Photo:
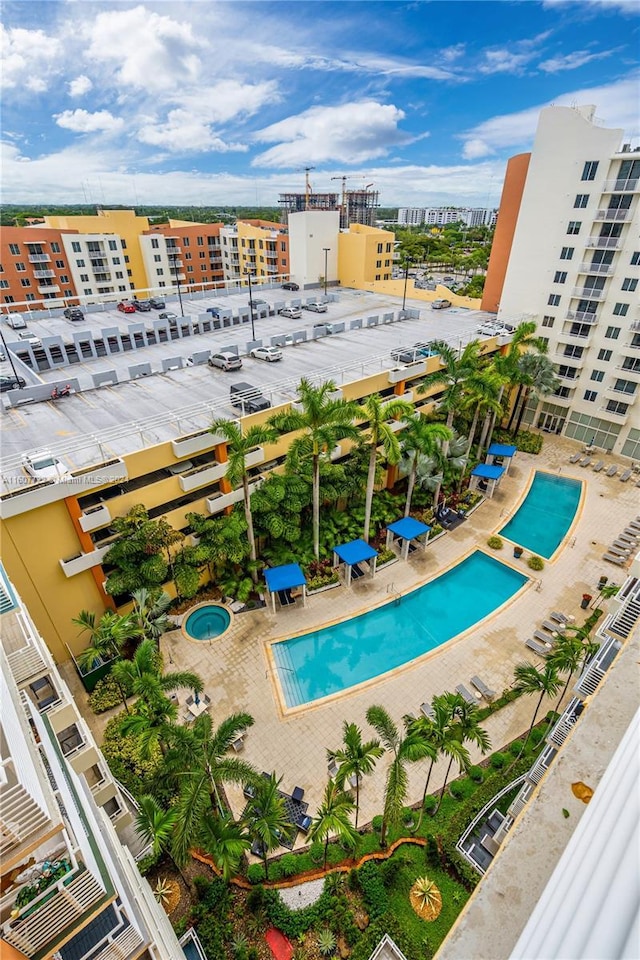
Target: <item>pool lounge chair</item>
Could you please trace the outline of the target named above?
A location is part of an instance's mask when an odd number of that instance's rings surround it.
[[[607,561],[615,564],[619,566],[624,566],[626,563],[628,558],[622,557],[606,551],[602,558]]]
[[[591,463],[592,458],[588,455],[580,464],[580,468],[585,468],[589,466]]]
[[[631,520],[628,525],[628,529],[634,530],[640,534],[640,523],[634,520]]]
[[[358,564],[354,564],[351,568],[351,579],[354,580],[358,579],[364,575],[364,572]]]
[[[632,472],[632,468],[628,468],[623,471],[623,472],[619,478],[620,482],[627,482],[631,476]]]
[[[553,637],[549,634],[544,633],[539,630],[535,630],[533,634],[533,638],[538,641],[542,643],[552,645],[555,641],[556,638]]]
[[[618,466],[614,464],[609,467],[606,472],[606,476],[611,477],[615,476],[617,474],[618,470]]]
[[[540,643],[538,643],[535,639],[529,638],[525,641],[525,646],[532,650],[539,655],[545,657],[551,652],[551,648]]]
[[[542,629],[551,632],[549,633],[557,632],[561,632],[565,626],[565,622],[553,622],[550,620],[544,620],[541,625]]]
[[[549,619],[559,624],[565,624],[569,622],[570,618],[563,613],[556,611],[552,611],[549,615]]]
[[[435,719],[435,713],[430,703],[429,702],[425,702],[421,704],[420,709],[421,713],[428,719],[432,720]]]
[[[480,693],[486,700],[491,701],[496,695],[495,691],[488,687],[481,678],[475,675],[470,678],[470,682]]]
[[[608,551],[613,554],[622,557],[626,560],[629,556],[630,552],[628,548],[629,547],[622,549],[612,544],[608,546]]]
[[[455,691],[469,704],[473,705],[477,705],[478,701],[477,697],[466,688],[463,684],[456,685]]]
[[[277,593],[281,606],[287,606],[295,604],[295,599],[292,597],[290,588],[277,591]]]
[[[604,462],[603,460],[599,460],[593,467],[593,471],[596,472],[600,472],[604,467]]]
[[[618,535],[618,538],[635,544],[640,538],[640,533],[639,533],[631,527],[626,527],[623,532]]]
[[[633,549],[633,545],[627,541],[621,539],[617,539],[612,542],[611,548],[615,552],[614,548],[624,553],[630,553]]]
[[[580,452],[575,452],[569,459],[569,463],[573,464],[578,463],[581,459],[584,453]]]

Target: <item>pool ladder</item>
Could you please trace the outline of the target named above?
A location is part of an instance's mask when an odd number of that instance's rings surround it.
[[[392,594],[394,597],[396,607],[401,603],[402,598],[402,594],[395,588],[395,584],[393,582],[387,585],[387,594]]]

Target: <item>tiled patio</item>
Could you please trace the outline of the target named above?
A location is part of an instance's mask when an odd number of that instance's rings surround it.
[[[371,703],[382,704],[399,724],[404,713],[417,713],[422,702],[479,674],[498,693],[512,684],[515,664],[536,657],[524,648],[524,641],[553,609],[585,619],[579,603],[583,593],[597,594],[596,584],[602,574],[620,583],[626,574],[601,559],[608,543],[638,510],[638,488],[567,462],[578,445],[558,438],[546,438],[541,456],[518,454],[492,501],[485,501],[469,520],[433,544],[426,552],[416,551],[408,562],[398,562],[378,573],[374,581],[362,578],[348,589],[343,587],[308,598],[306,610],[299,603],[274,614],[268,608],[236,615],[227,634],[210,642],[189,642],[178,629],[163,636],[162,647],[168,669],[190,669],[200,674],[212,701],[211,714],[216,723],[235,711],[246,710],[254,717],[255,725],[247,732],[243,757],[258,769],[283,774],[282,789],[289,793],[295,784],[303,786],[312,816],[321,800],[327,776],[326,749],[340,746],[344,720],[356,722],[371,737],[364,715]],[[553,561],[538,575],[527,569],[524,559],[515,561],[507,544],[496,556],[536,578],[501,610],[453,641],[383,678],[316,705],[285,715],[281,708],[267,652],[268,642],[360,613],[437,575],[477,546],[486,547],[486,539],[503,525],[520,500],[535,468],[584,481],[585,491],[576,521]],[[495,749],[510,741],[527,729],[534,706],[530,698],[522,698],[485,721]],[[380,811],[386,765],[384,758],[372,776],[366,778],[360,792],[361,824]],[[409,802],[419,801],[426,772],[426,760],[409,769]],[[246,803],[240,788],[229,787],[228,795],[237,816]],[[108,717],[87,717],[98,739]],[[443,762],[431,778],[434,789],[442,782],[445,769]],[[67,669],[65,675],[76,691],[79,687]]]

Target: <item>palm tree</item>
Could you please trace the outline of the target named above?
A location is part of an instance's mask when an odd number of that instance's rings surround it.
[[[426,377],[417,391],[422,394],[427,392],[435,385],[442,385],[444,389],[439,407],[447,413],[446,427],[451,431],[455,414],[462,404],[465,394],[465,383],[477,370],[480,357],[480,345],[476,339],[467,344],[461,354],[444,341],[435,341],[432,348],[440,355],[441,368]],[[440,488],[438,483],[435,493],[434,502],[438,503]],[[443,453],[446,457],[448,450],[448,444],[446,440],[443,444]]]
[[[175,731],[178,713],[176,705],[167,697],[160,694],[152,703],[139,698],[133,712],[126,711],[128,715],[121,720],[119,726],[120,731],[123,736],[136,736],[141,757],[149,759],[157,746],[165,757]]]
[[[162,673],[162,660],[156,645],[152,639],[144,639],[137,648],[132,660],[122,660],[112,666],[112,674],[124,685],[129,683],[133,694],[141,698],[149,707],[153,707],[159,700],[166,699],[166,694],[178,689],[192,689],[198,694],[203,691],[203,682],[198,675],[189,671]]]
[[[284,835],[291,832],[293,827],[286,809],[284,796],[280,793],[279,788],[281,780],[276,779],[276,774],[272,773],[269,777],[260,777],[255,787],[255,794],[249,801],[244,814],[244,821],[247,827],[249,834],[257,844],[264,862],[265,878],[268,879],[268,853],[280,846]]]
[[[217,867],[221,870],[224,880],[229,882],[237,872],[243,853],[250,848],[251,843],[241,824],[234,821],[229,814],[215,815],[208,811],[203,817],[200,823],[198,839],[204,850],[211,855]]]
[[[243,436],[241,424],[225,419],[217,419],[211,425],[210,432],[225,437],[229,457],[226,478],[233,487],[242,483],[244,507],[250,551],[250,558],[252,562],[251,575],[253,582],[257,585],[258,577],[256,566],[257,556],[251,506],[251,498],[247,460],[249,453],[259,446],[275,442],[278,436],[277,431],[268,425],[257,425],[250,427]]]
[[[298,393],[301,410],[292,409],[287,412],[274,414],[268,422],[280,432],[301,431],[291,441],[287,455],[288,466],[296,472],[304,460],[311,459],[312,469],[313,549],[315,558],[320,559],[319,540],[320,492],[320,463],[322,456],[327,457],[340,439],[349,438],[356,440],[360,433],[352,423],[358,412],[358,404],[333,397],[338,388],[333,381],[327,381],[316,388],[308,379],[304,378],[300,381]]]
[[[89,631],[89,644],[76,658],[76,662],[82,673],[87,673],[100,664],[117,656],[122,646],[127,640],[140,635],[139,628],[132,614],[120,615],[112,611],[105,611],[97,622],[95,612],[82,610],[78,616],[71,621],[81,628],[81,634]]]
[[[467,769],[470,761],[469,754],[465,744],[472,743],[479,747],[483,755],[487,753],[491,746],[489,737],[484,728],[480,726],[477,706],[466,702],[460,694],[445,693],[443,698],[447,701],[447,706],[450,712],[451,720],[450,738],[447,743],[447,748],[445,752],[449,757],[449,762],[439,800],[433,812],[433,817],[437,814],[445,792],[451,767],[455,759],[461,770]]]
[[[400,823],[405,799],[407,794],[408,780],[406,766],[407,762],[413,762],[428,755],[424,743],[409,723],[405,720],[406,734],[402,737],[396,725],[382,706],[372,705],[366,712],[367,721],[375,729],[386,749],[393,754],[387,773],[380,842],[382,846],[386,846],[386,835],[388,827],[395,827]]]
[[[513,688],[527,695],[539,694],[530,726],[523,744],[513,763],[515,763],[524,752],[537,718],[539,710],[545,696],[553,696],[557,694],[561,686],[557,666],[546,658],[543,668],[539,669],[531,663],[525,662],[516,666],[514,673],[516,682]]]
[[[357,830],[359,810],[359,794],[361,777],[369,774],[373,771],[376,762],[384,753],[378,740],[363,742],[362,737],[362,732],[356,724],[344,721],[343,728],[343,738],[344,748],[333,751],[327,750],[328,760],[338,763],[338,770],[335,779],[337,786],[343,790],[346,781],[355,776],[355,826]]]
[[[385,460],[392,465],[397,463],[400,458],[400,444],[398,438],[387,422],[392,419],[408,418],[414,411],[413,405],[400,398],[385,401],[377,393],[368,397],[357,413],[358,417],[368,421],[369,464],[365,500],[365,512],[363,534],[363,539],[368,542],[370,530],[371,510],[375,480],[378,452],[378,447],[382,445]]]
[[[520,357],[519,365],[523,382],[519,388],[520,404],[516,419],[517,401],[514,405],[509,426],[515,421],[513,428],[513,436],[516,437],[519,431],[530,394],[534,396],[537,402],[541,397],[554,393],[558,388],[561,382],[557,378],[553,364],[545,354],[527,352]],[[536,419],[534,413],[533,424]]]
[[[467,446],[467,437],[457,435],[455,431],[451,431],[451,438],[446,445],[446,452],[441,449],[436,448],[430,456],[418,455],[416,466],[416,484],[434,493],[433,510],[437,509],[441,486],[444,480],[456,474],[462,475],[467,462],[466,454]]]
[[[163,810],[154,797],[147,795],[139,798],[135,826],[138,834],[144,842],[151,845],[152,855],[157,858],[165,851],[177,868],[187,887],[191,886],[190,882],[181,871],[179,866],[169,852],[174,828],[177,817],[176,809]]]
[[[406,419],[406,425],[401,434],[401,448],[404,455],[401,465],[401,469],[408,474],[407,493],[405,504],[404,517],[409,516],[420,456],[434,458],[440,451],[442,443],[451,440],[452,432],[444,425],[440,423],[429,423],[418,413]]]
[[[356,848],[358,840],[357,831],[350,821],[349,816],[354,807],[354,803],[350,796],[338,786],[336,781],[329,779],[325,789],[324,797],[309,832],[309,837],[311,841],[320,840],[324,841],[324,868],[326,870],[329,840],[331,836],[336,836],[340,843]]]
[[[485,368],[475,371],[465,383],[466,393],[462,403],[462,410],[473,408],[474,414],[469,434],[465,457],[468,461],[472,450],[479,418],[483,414],[491,413],[500,414],[502,409],[498,399],[500,392],[501,380],[491,368]]]
[[[574,674],[597,650],[600,645],[590,640],[590,630],[584,626],[577,627],[568,623],[560,633],[548,658],[548,662],[553,663],[559,672],[568,675],[555,708],[556,713],[560,713],[560,708]]]
[[[171,597],[165,592],[161,590],[150,590],[144,587],[132,592],[133,606],[131,614],[138,627],[141,636],[159,641],[160,636],[171,626],[166,612],[172,603]]]

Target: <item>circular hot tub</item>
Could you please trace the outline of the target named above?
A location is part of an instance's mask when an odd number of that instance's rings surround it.
[[[231,622],[231,614],[225,605],[210,602],[206,602],[196,606],[188,613],[183,622],[182,627],[183,634],[190,640],[199,641],[209,641],[218,637],[225,633]]]

